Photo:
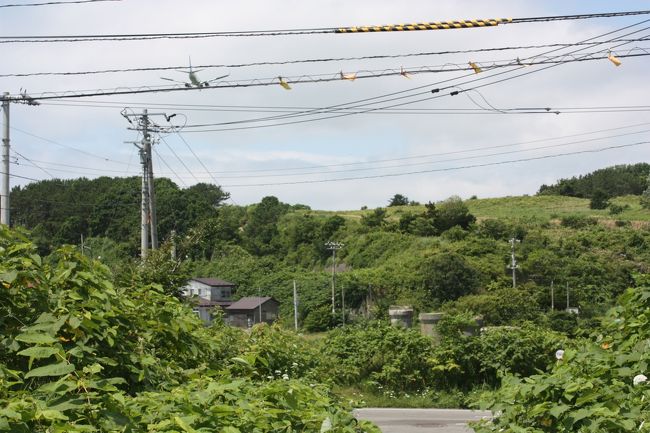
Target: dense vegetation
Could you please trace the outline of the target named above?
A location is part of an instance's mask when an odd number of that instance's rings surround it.
[[[650,215],[644,204],[648,166],[641,164],[609,168],[542,188],[538,196],[462,200],[457,197],[421,205],[395,193],[386,208],[341,212],[314,211],[303,205],[288,205],[272,195],[251,206],[225,205],[228,194],[215,186],[199,185],[183,190],[164,178],[157,181],[161,238],[167,241],[143,263],[138,260],[139,180],[135,178],[39,182],[12,192],[15,221],[31,230],[36,247],[16,233],[3,233],[0,339],[0,431],[70,431],[86,429],[140,431],[212,431],[252,431],[266,424],[315,431],[330,424],[345,431],[373,428],[356,425],[331,390],[362,403],[455,406],[472,405],[480,391],[502,390],[483,399],[505,414],[499,421],[479,427],[485,431],[522,424],[532,432],[629,428],[643,402],[630,403],[613,424],[583,420],[611,415],[603,410],[621,402],[610,396],[591,400],[589,389],[639,393],[625,381],[632,366],[642,373],[647,366],[625,341],[642,341],[647,323],[630,317],[641,315],[646,283],[636,275],[650,273]],[[236,296],[267,294],[281,301],[281,324],[293,324],[292,283],[298,284],[300,325],[303,331],[329,331],[308,340],[279,327],[256,327],[247,335],[219,325],[205,329],[184,305],[178,290],[190,276],[218,277],[238,284]],[[389,305],[412,305],[417,312],[445,311],[436,339],[386,325]],[[336,315],[331,315],[332,254],[324,244],[332,239],[345,244],[336,254]],[[623,304],[604,328],[599,320],[623,293]],[[516,238],[517,286],[511,280],[511,238]],[[489,331],[467,336],[478,314]],[[572,381],[583,384],[569,395],[557,394]],[[82,233],[85,237],[85,250],[58,245],[77,242]],[[553,353],[564,347],[566,360],[556,364]],[[611,322],[625,322],[615,335]],[[601,375],[599,382],[590,381],[585,374]],[[565,311],[565,307],[578,307],[579,315]],[[573,359],[587,364],[583,372]]]
[[[116,287],[110,282],[108,270],[96,261],[87,260],[68,248],[59,249],[47,258],[39,256],[30,242],[19,234],[0,227],[0,430],[15,433],[51,432],[198,432],[219,431],[228,433],[286,431],[323,432],[377,432],[373,426],[358,422],[329,392],[327,387],[302,379],[297,357],[289,364],[285,346],[283,362],[275,357],[279,352],[260,350],[259,336],[255,333],[249,336],[223,325],[206,328],[190,309],[155,285]],[[268,336],[266,341],[278,341],[274,336]]]
[[[552,185],[542,185],[539,190],[538,194],[557,195],[561,195],[584,198],[593,198],[600,195],[606,197],[614,197],[626,195],[640,195],[647,189],[647,179],[650,174],[650,164],[644,163],[630,165],[619,165],[598,170],[583,176],[574,177],[567,179],[561,179]]]
[[[578,333],[576,320],[553,320],[566,305],[566,295],[569,290],[569,305],[581,308],[580,322],[589,326],[589,320],[604,312],[625,288],[634,284],[632,274],[648,272],[650,233],[647,228],[648,215],[635,196],[608,198],[610,209],[591,210],[589,200],[546,195],[529,197],[462,201],[458,197],[421,206],[396,193],[387,208],[335,213],[313,211],[302,205],[290,205],[268,196],[251,206],[225,205],[228,194],[213,186],[201,184],[182,190],[165,178],[157,180],[160,238],[169,240],[160,253],[151,255],[148,278],[139,281],[160,283],[167,293],[176,293],[188,276],[218,277],[238,284],[237,296],[260,293],[276,297],[282,304],[282,317],[292,318],[292,283],[295,279],[300,295],[299,320],[304,329],[314,331],[329,329],[343,319],[329,315],[332,256],[323,244],[334,239],[346,244],[337,254],[337,311],[341,309],[343,290],[349,320],[361,315],[384,318],[389,304],[411,304],[419,311],[442,309],[454,313],[470,312],[483,315],[487,325],[511,325],[528,321]],[[14,189],[12,196],[15,221],[30,229],[42,255],[51,252],[61,243],[77,243],[81,233],[86,237],[84,253],[98,257],[114,271],[113,283],[120,285],[131,284],[137,262],[139,208],[137,198],[138,178],[45,181]],[[640,165],[605,169],[583,177],[609,183],[609,175],[638,179],[647,167]],[[522,241],[516,251],[519,268],[517,272],[518,288],[511,289],[508,241],[513,236]],[[168,260],[172,240],[177,244],[179,259],[173,263]],[[551,285],[554,289],[554,312],[551,308]]]
[[[499,412],[496,420],[475,426],[478,433],[498,432],[511,433],[527,431],[532,433],[569,432],[630,432],[647,431],[650,420],[650,389],[647,376],[650,363],[650,352],[647,347],[650,340],[650,289],[647,278],[642,278],[638,288],[627,290],[620,299],[620,305],[610,311],[604,321],[604,325],[595,332],[590,340],[567,347],[558,344],[557,348],[567,348],[557,353],[555,366],[549,372],[532,375],[524,379],[513,376],[506,376],[502,389],[492,398],[486,400],[484,406]]]

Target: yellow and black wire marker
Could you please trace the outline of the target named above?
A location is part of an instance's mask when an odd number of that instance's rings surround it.
[[[359,33],[382,32],[413,31],[428,30],[442,30],[468,28],[496,26],[500,24],[505,24],[512,23],[513,18],[493,18],[491,19],[480,19],[452,21],[427,22],[377,26],[361,26],[337,28],[334,33]]]

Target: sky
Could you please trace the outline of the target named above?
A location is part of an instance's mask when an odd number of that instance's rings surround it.
[[[140,89],[183,85],[188,73],[173,70],[57,76],[5,76],[41,72],[67,72],[196,65],[231,65],[204,69],[196,73],[202,81],[228,75],[208,88],[174,92],[42,100],[39,106],[11,103],[11,187],[43,179],[139,175],[140,167],[135,141],[141,139],[121,113],[139,114],[146,107],[156,125],[176,127],[156,135],[153,159],[154,175],[168,177],[184,189],[198,182],[216,183],[231,194],[233,204],[246,205],[272,194],[284,202],[305,204],[315,209],[340,210],[385,206],[397,192],[419,202],[438,201],[454,195],[480,198],[535,194],[541,185],[613,165],[646,162],[650,156],[649,119],[648,57],[622,57],[618,67],[605,58],[610,50],[620,56],[650,49],[650,41],[629,41],[650,36],[650,15],[503,25],[494,27],[433,31],[114,41],[44,43],[0,43],[0,92],[73,95],[99,89]],[[306,29],[493,18],[516,18],[649,9],[644,1],[408,1],[363,0],[345,1],[249,0],[235,3],[222,1],[123,0],[79,4],[0,8],[0,36],[118,34]],[[599,44],[408,56],[415,54],[578,42],[590,40]],[[419,70],[468,68],[469,61],[483,67],[479,74],[471,70],[425,73]],[[236,67],[242,64],[309,60],[338,60]],[[219,87],[238,83],[273,83],[267,86]],[[0,5],[34,3],[42,0],[6,0]],[[291,83],[291,91],[279,85],[279,75]],[[564,63],[526,65],[546,59]],[[590,55],[598,60],[566,63]],[[342,75],[357,74],[356,80],[335,79]],[[308,82],[318,77],[335,78],[327,82]],[[387,71],[389,76],[361,78]],[[491,70],[493,63],[512,65]],[[272,115],[289,117],[259,121]],[[179,85],[161,78],[178,79]]]

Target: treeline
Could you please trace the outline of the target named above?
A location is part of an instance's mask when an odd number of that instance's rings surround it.
[[[305,205],[289,205],[270,195],[258,203],[246,206],[226,205],[227,193],[214,186],[201,184],[182,190],[166,178],[156,183],[160,238],[167,241],[142,269],[148,273],[147,282],[157,282],[174,294],[188,277],[218,277],[238,284],[237,296],[264,294],[280,300],[282,317],[292,318],[292,283],[295,279],[300,293],[299,322],[308,330],[328,329],[343,320],[342,315],[331,316],[331,288],[332,253],[324,244],[332,239],[346,245],[336,253],[336,309],[339,313],[344,302],[348,312],[368,312],[374,317],[385,317],[390,304],[414,305],[418,311],[441,310],[482,314],[488,324],[513,324],[531,320],[574,332],[578,324],[574,317],[555,318],[565,306],[559,302],[570,290],[570,307],[580,306],[582,321],[601,313],[623,289],[633,284],[633,274],[646,271],[650,258],[650,231],[625,224],[606,226],[583,216],[562,215],[560,226],[550,219],[511,216],[507,219],[477,218],[469,211],[468,202],[456,197],[422,206],[413,204],[338,214],[311,210]],[[82,233],[89,253],[113,269],[117,278],[127,278],[137,263],[140,221],[138,177],[123,179],[100,178],[95,180],[45,181],[13,190],[14,222],[31,230],[41,253],[47,253],[60,243],[78,244]],[[517,289],[512,289],[509,240],[514,236],[522,242],[517,247]],[[170,231],[176,230],[177,261],[170,261]],[[552,309],[550,285],[555,286],[555,302]]]
[[[538,191],[538,195],[560,195],[583,198],[593,198],[599,195],[609,198],[626,195],[641,195],[647,188],[647,180],[650,173],[650,164],[644,163],[640,163],[632,165],[619,165],[597,170],[591,173],[567,179],[561,179],[552,185],[542,185]]]
[[[101,177],[96,179],[46,180],[15,188],[11,191],[12,221],[14,225],[27,227],[32,231],[41,252],[47,252],[62,244],[78,244],[82,235],[86,237],[106,237],[119,244],[126,254],[133,255],[137,253],[140,225],[140,195],[141,181],[139,177],[117,178]],[[205,219],[215,215],[217,208],[230,196],[217,186],[201,183],[182,190],[167,178],[157,178],[155,182],[159,234],[161,239],[167,239],[173,229],[182,234]]]

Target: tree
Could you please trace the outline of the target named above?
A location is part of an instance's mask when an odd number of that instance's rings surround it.
[[[650,176],[648,176],[646,183],[646,188],[643,192],[641,196],[640,202],[641,206],[645,209],[650,209]]]
[[[476,219],[473,215],[469,213],[469,209],[459,196],[453,196],[438,204],[437,208],[434,225],[439,232],[443,232],[455,226],[459,226],[466,230]]]
[[[590,201],[590,209],[606,209],[609,204],[608,199],[609,198],[606,192],[600,189],[594,192],[592,197]]]
[[[395,194],[389,201],[388,207],[398,206],[405,206],[409,205],[409,199],[405,196],[401,194]]]
[[[454,253],[442,252],[432,256],[423,262],[421,269],[421,273],[424,277],[424,286],[432,298],[442,301],[454,300],[462,296],[475,292],[479,285],[479,276],[477,270],[467,263],[461,255]]]
[[[361,223],[366,227],[373,228],[378,228],[384,225],[386,217],[386,210],[383,208],[376,208],[370,213],[363,215],[361,219]]]
[[[244,228],[244,243],[248,250],[254,254],[259,255],[264,255],[274,253],[274,246],[271,242],[279,235],[277,224],[281,216],[288,211],[289,205],[282,203],[275,196],[267,196],[262,199],[260,203],[251,207],[248,213],[248,220]]]

